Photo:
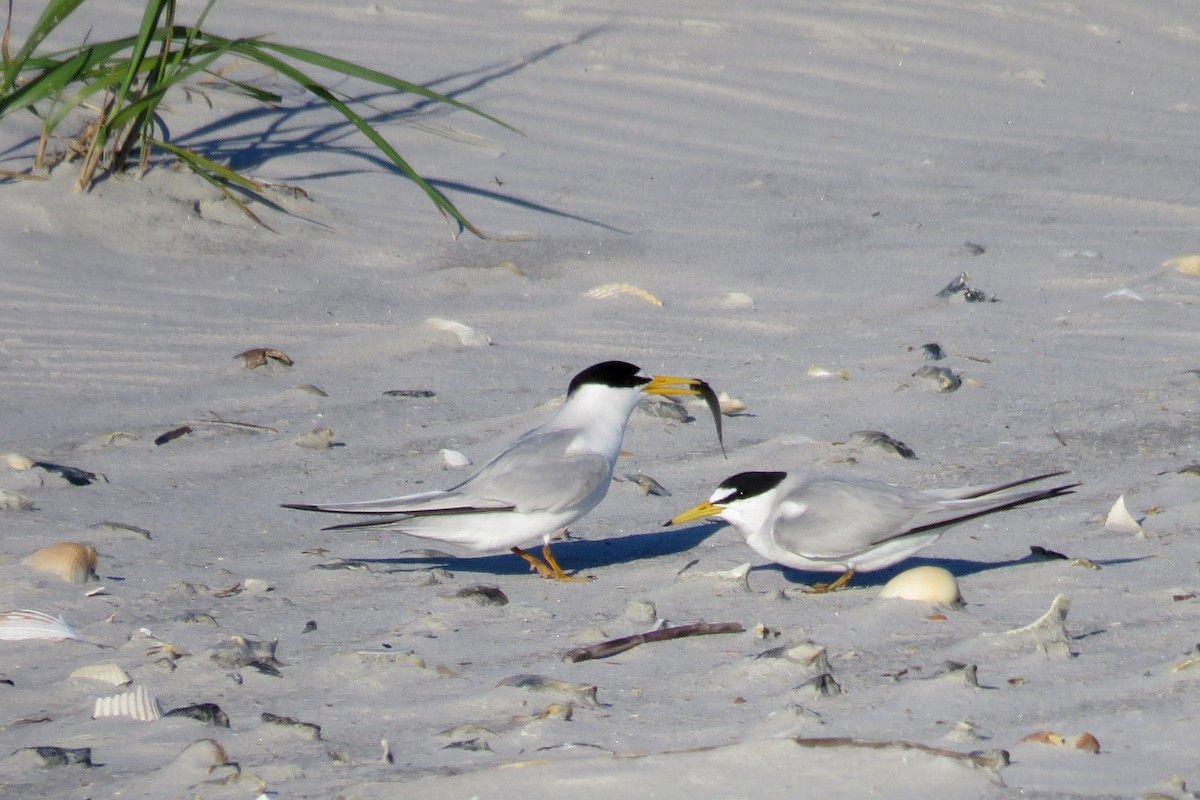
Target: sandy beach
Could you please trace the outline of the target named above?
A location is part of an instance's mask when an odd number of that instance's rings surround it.
[[[96,475],[80,486],[49,470],[0,467],[0,610],[33,609],[64,618],[81,640],[0,641],[0,795],[75,798],[221,798],[794,797],[1191,798],[1200,781],[1195,750],[1200,669],[1200,475],[1198,277],[1179,259],[1200,253],[1198,23],[1190,2],[792,4],[500,2],[219,3],[207,27],[332,52],[452,95],[520,129],[519,135],[462,112],[387,94],[370,97],[382,133],[493,239],[459,235],[338,116],[267,73],[248,74],[288,97],[278,110],[212,90],[170,104],[174,140],[280,186],[283,210],[254,205],[274,233],[252,224],[206,183],[167,164],[77,193],[70,163],[42,180],[0,182],[0,451]],[[512,553],[481,554],[388,531],[321,531],[332,520],[279,505],[360,500],[451,486],[551,415],[575,372],[611,358],[660,374],[699,376],[746,407],[724,420],[725,458],[703,403],[689,403],[686,421],[640,409],[631,418],[616,475],[650,475],[670,496],[623,481],[554,548],[565,569],[595,578],[585,585],[543,581]],[[961,525],[915,557],[824,596],[803,589],[831,577],[768,564],[722,523],[661,526],[743,470],[829,471],[921,488],[985,484],[1067,469],[1075,493]],[[610,658],[564,662],[571,648],[687,622],[739,623],[744,631],[646,644]],[[948,568],[962,589],[962,607],[877,597],[891,577],[922,564]],[[26,565],[27,555],[63,540],[95,546],[98,575],[80,586]],[[140,19],[137,2],[83,10],[52,46],[127,34]],[[208,703],[219,707],[148,721],[93,715],[97,700],[143,688],[164,712]],[[0,168],[28,170],[40,125],[30,114],[0,123]],[[130,681],[117,687],[71,673],[112,662]],[[879,430],[913,449],[912,459],[851,434]],[[90,749],[91,764],[57,764],[46,748]],[[40,7],[17,3],[13,37],[21,41]],[[291,358],[248,367],[240,352],[272,348]],[[332,447],[298,447],[297,438],[327,427]],[[1121,496],[1137,527],[1105,524]],[[960,385],[947,392],[928,366],[950,369]],[[461,452],[474,466],[450,467],[443,450]],[[972,293],[938,294],[962,275]]]

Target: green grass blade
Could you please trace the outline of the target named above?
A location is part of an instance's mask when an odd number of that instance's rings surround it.
[[[45,38],[85,0],[50,0],[18,53],[4,64],[3,75],[0,79],[0,94],[6,94],[13,86],[17,76],[22,70],[26,62]]]

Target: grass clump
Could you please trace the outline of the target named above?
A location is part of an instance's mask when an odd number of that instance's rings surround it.
[[[100,42],[89,42],[40,56],[37,49],[50,34],[83,4],[85,0],[49,0],[22,47],[14,54],[10,50],[13,0],[9,0],[7,21],[0,46],[0,119],[26,109],[41,119],[42,131],[34,161],[36,171],[47,167],[47,146],[52,138],[67,142],[68,156],[82,161],[76,189],[86,192],[99,176],[136,169],[139,176],[147,170],[154,151],[166,153],[218,188],[245,213],[261,225],[238,191],[270,201],[264,185],[244,174],[171,142],[159,112],[169,91],[198,78],[213,78],[215,85],[272,107],[284,101],[280,95],[226,76],[223,71],[230,62],[255,64],[297,85],[343,116],[397,169],[419,187],[448,220],[484,239],[484,234],[466,218],[444,194],[423,178],[353,106],[356,102],[313,77],[311,67],[397,91],[412,94],[470,112],[510,130],[515,129],[478,109],[430,89],[331,55],[267,40],[264,36],[229,38],[207,31],[202,27],[216,0],[209,1],[193,25],[176,25],[176,0],[147,0],[138,31],[132,36]],[[65,137],[57,133],[69,114],[83,111],[88,121],[78,136]]]

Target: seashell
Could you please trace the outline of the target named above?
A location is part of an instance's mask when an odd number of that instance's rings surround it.
[[[648,291],[627,283],[611,283],[595,287],[585,292],[584,296],[594,299],[613,299],[623,296],[627,296],[642,300],[655,306],[663,307],[663,301]]]
[[[256,578],[247,578],[242,581],[242,590],[247,593],[252,594],[259,594],[271,591],[271,587],[268,581]]]
[[[445,467],[450,468],[463,468],[471,465],[472,461],[469,457],[459,451],[447,448],[442,448],[440,452]]]
[[[1195,276],[1200,276],[1200,255],[1190,255],[1186,256],[1181,256],[1169,259],[1161,265],[1165,267],[1176,267],[1180,273]]]
[[[61,616],[52,616],[42,611],[23,609],[0,613],[0,640],[12,641],[34,639],[42,639],[54,641],[61,641],[67,639],[82,640],[80,634],[68,625]]]
[[[677,580],[711,580],[721,582],[729,582],[740,586],[744,589],[748,589],[748,576],[751,569],[751,564],[747,562],[726,570],[699,572],[691,572],[690,568],[698,562],[693,561],[677,573]]]
[[[962,379],[949,368],[926,365],[915,371],[912,375],[932,382],[939,387],[941,392],[948,393],[956,390],[962,385]]]
[[[485,347],[492,344],[491,338],[464,324],[451,320],[432,317],[425,320],[426,325],[440,331],[452,334],[458,338],[460,344],[471,347]]]
[[[88,526],[88,530],[93,530],[109,532],[121,534],[129,538],[135,538],[149,540],[152,538],[151,533],[147,530],[140,527],[118,522],[110,521],[102,521]]]
[[[278,715],[270,712],[263,712],[260,718],[264,724],[292,729],[303,738],[317,741],[321,741],[321,726],[314,723],[301,721],[289,716]]]
[[[949,297],[956,293],[966,290],[970,279],[968,273],[962,272],[937,293],[937,297]]]
[[[219,742],[210,738],[205,738],[191,743],[181,750],[168,767],[173,770],[177,770],[189,774],[208,775],[216,768],[230,764],[226,751]]]
[[[252,348],[235,355],[235,359],[239,358],[243,359],[246,368],[256,368],[266,365],[269,359],[289,367],[294,365],[293,361],[287,354],[280,350],[272,348]]]
[[[14,757],[23,752],[35,754],[39,761],[35,762],[46,767],[58,767],[79,764],[87,767],[98,766],[92,762],[92,751],[91,747],[77,748],[66,748],[54,746],[23,747],[13,753]]]
[[[130,684],[132,680],[128,673],[115,663],[108,662],[86,665],[71,672],[69,677],[96,681],[114,686],[122,686]]]
[[[1117,300],[1130,300],[1138,302],[1145,302],[1145,298],[1141,295],[1133,290],[1123,286],[1122,288],[1108,293],[1102,297],[1102,301]]]
[[[1060,592],[1054,599],[1049,609],[1033,623],[1005,632],[1010,635],[1033,635],[1038,641],[1037,648],[1047,656],[1058,657],[1070,657],[1070,643],[1073,638],[1064,626],[1070,607],[1069,598]]]
[[[70,583],[80,585],[85,584],[90,577],[94,577],[97,563],[97,553],[93,545],[76,542],[59,542],[36,551],[23,560],[24,564],[36,570],[53,574]]]
[[[923,353],[923,358],[928,361],[938,361],[946,358],[946,354],[941,346],[937,343],[932,342],[923,345],[919,348]],[[911,350],[917,348],[909,348]]]
[[[313,384],[303,384],[292,387],[294,391],[298,391],[318,397],[327,397],[329,396],[327,392],[321,388]]]
[[[894,453],[906,459],[917,459],[915,451],[902,442],[881,431],[869,430],[861,430],[850,433],[848,439],[868,445],[874,445]]]
[[[650,495],[670,497],[671,493],[656,480],[649,476],[642,473],[626,473],[622,477],[617,479],[633,483],[637,485],[642,491],[644,495]]]
[[[948,660],[938,667],[937,671],[918,680],[946,680],[963,683],[971,688],[980,688],[977,677],[977,665]]]
[[[1074,748],[1097,754],[1100,750],[1100,743],[1092,733],[1084,731],[1074,741]]]
[[[230,728],[228,715],[217,705],[213,703],[199,703],[172,709],[164,713],[164,717],[183,717],[193,719],[203,723],[217,727]]]
[[[394,764],[394,757],[390,743],[387,739],[381,739],[382,754],[380,760],[381,763],[388,764]]]
[[[1147,533],[1142,526],[1130,513],[1127,508],[1122,494],[1118,498],[1108,513],[1105,524],[1105,528],[1116,532],[1134,534],[1143,538]]]
[[[822,367],[811,365],[807,371],[808,377],[839,377],[844,380],[849,380],[849,373],[846,369],[834,372]]]
[[[649,600],[637,598],[630,598],[626,600],[622,619],[630,622],[642,624],[653,624],[657,618],[657,610],[655,604]]]
[[[1199,647],[1182,660],[1177,662],[1169,667],[1168,672],[1174,673],[1200,665],[1200,647]]]
[[[97,698],[92,716],[93,719],[105,717],[123,717],[141,721],[153,721],[162,717],[162,710],[157,698],[143,686],[139,685],[132,691],[108,697]]]
[[[116,444],[121,444],[139,441],[140,437],[136,434],[131,432],[117,430],[119,431],[112,431],[93,437],[92,442],[104,446],[110,446]]]
[[[329,428],[321,427],[299,436],[293,440],[296,445],[309,449],[319,450],[329,448],[333,442],[334,438],[333,432]]]
[[[534,674],[521,674],[502,679],[496,686],[506,686],[536,692],[543,692],[564,694],[590,707],[596,707],[600,705],[596,696],[598,687],[594,685],[573,683],[557,680]]]
[[[753,309],[755,306],[754,300],[747,294],[735,291],[727,293],[722,297],[719,303],[720,307],[726,309]]]
[[[1052,745],[1062,747],[1066,741],[1064,737],[1051,731],[1038,731],[1027,735],[1020,740],[1022,742],[1032,742]]]
[[[33,501],[27,497],[18,493],[0,489],[0,511],[28,511],[33,509]]]
[[[464,587],[451,594],[438,595],[443,599],[463,601],[471,605],[482,606],[503,606],[508,604],[509,600],[504,592],[498,586],[483,584],[477,584]]]
[[[941,567],[929,566],[921,566],[904,571],[894,577],[883,587],[878,596],[882,598],[930,602],[948,605],[955,605],[961,603],[961,595],[956,579],[953,574]]]
[[[18,453],[9,453],[4,455],[5,460],[10,469],[17,471],[22,471],[27,470],[33,467],[35,462],[28,457]]]
[[[717,395],[720,412],[726,416],[730,416],[745,411],[747,407],[746,403],[739,399],[731,398],[729,394],[723,391]]]
[[[232,635],[210,651],[210,658],[225,668],[234,669],[246,666],[267,666],[272,668],[282,664],[274,657],[279,640],[258,640],[240,635]]]

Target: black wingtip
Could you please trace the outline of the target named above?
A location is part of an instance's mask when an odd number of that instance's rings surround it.
[[[665,528],[671,526],[674,524],[674,520],[668,520],[661,526]]]
[[[308,504],[281,504],[280,507],[288,509],[310,511],[322,511],[325,510],[316,505]]]

